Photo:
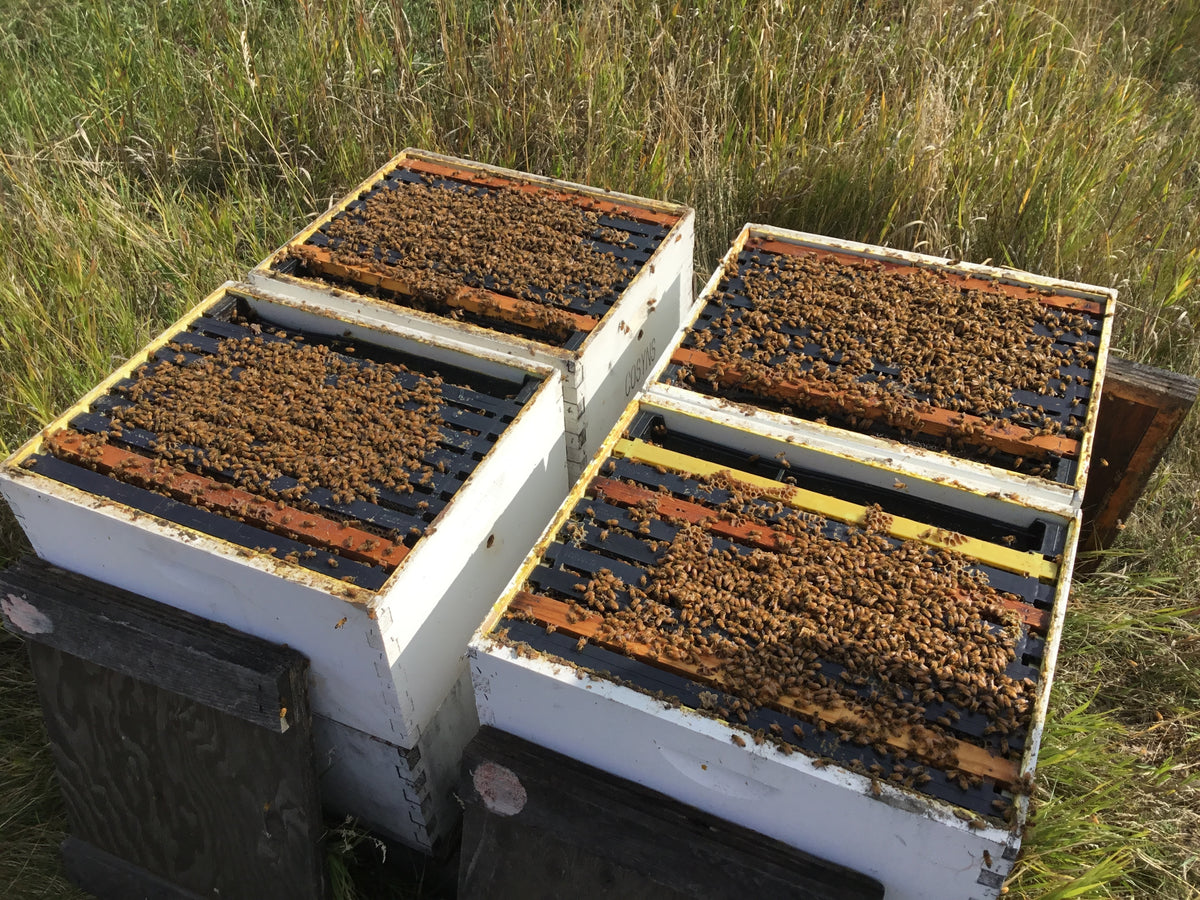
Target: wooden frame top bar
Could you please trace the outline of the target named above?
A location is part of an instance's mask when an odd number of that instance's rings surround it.
[[[403,544],[343,523],[263,497],[156,459],[149,458],[111,444],[103,444],[93,450],[86,447],[83,435],[68,431],[58,431],[47,439],[58,455],[73,462],[132,483],[147,485],[189,505],[240,517],[248,523],[320,549],[326,548],[346,558],[393,571],[410,550]]]
[[[543,331],[574,331],[589,333],[599,324],[597,318],[557,307],[549,306],[483,289],[463,286],[442,301],[449,308],[463,310],[484,318]],[[305,245],[303,252],[308,264],[325,275],[354,280],[360,284],[408,296],[414,296],[419,293],[407,282],[384,275],[364,267],[351,267],[334,261],[329,251],[324,248]]]
[[[721,660],[715,657],[699,657],[691,661],[666,659],[656,654],[648,645],[627,641],[621,646],[598,635],[603,619],[597,615],[578,616],[571,613],[567,603],[521,590],[513,599],[508,609],[573,637],[584,638],[608,649],[623,653],[650,665],[682,675],[693,681],[725,689]],[[962,741],[954,741],[953,767],[971,774],[994,779],[1004,785],[1013,785],[1018,779],[1017,763],[993,755],[984,748]],[[863,725],[864,720],[850,708],[839,704],[821,706],[793,697],[782,696],[771,705],[785,712],[809,720],[818,720],[834,727]],[[905,733],[895,732],[883,738],[889,747],[925,759],[923,748],[937,742],[940,737],[919,725],[910,725]]]
[[[712,534],[770,551],[783,550],[795,539],[763,524],[736,522],[728,518],[716,516],[711,508],[614,479],[598,477],[589,484],[588,493],[613,504],[623,506],[649,506],[659,517],[681,520],[694,524],[702,524]],[[1024,623],[1037,632],[1045,634],[1050,622],[1049,612],[1002,594],[1000,602],[1004,607],[1018,614]]]
[[[511,189],[540,195],[551,199],[570,203],[602,214],[613,214],[644,223],[658,225],[669,229],[680,220],[680,216],[663,213],[625,203],[557,190],[552,186],[485,173],[471,169],[451,166],[415,157],[405,157],[393,169],[404,169],[486,187]]]
[[[868,511],[866,507],[822,494],[669,450],[638,440],[621,439],[614,445],[613,454],[687,475],[701,478],[724,474],[732,479],[766,491],[788,505],[849,524],[865,526]],[[899,540],[913,540],[943,549],[950,549],[988,565],[1051,583],[1058,577],[1059,565],[1034,552],[1020,551],[962,535],[948,534],[919,521],[893,516],[886,533]]]
[[[914,407],[908,413],[922,434],[936,436],[951,436],[967,426],[973,430],[973,442],[1019,457],[1030,457],[1036,454],[1054,454],[1074,458],[1079,455],[1081,444],[1079,440],[1056,435],[1037,434],[1031,429],[1011,424],[987,423],[979,416],[938,408],[920,410]],[[719,363],[703,351],[680,347],[673,351],[671,362],[689,368],[696,377],[706,380],[715,380],[723,386],[732,388],[745,387],[755,393],[780,400],[809,403],[814,398],[833,402],[850,414],[873,419],[884,417],[886,411],[882,401],[851,396],[816,380],[810,384],[781,381],[768,384],[749,381],[746,375],[734,365]]]

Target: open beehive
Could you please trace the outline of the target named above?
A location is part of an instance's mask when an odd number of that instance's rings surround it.
[[[481,720],[883,881],[889,898],[993,897],[1017,855],[1046,707],[1074,552],[1077,518],[1044,513],[1018,502],[897,474],[889,467],[792,443],[787,432],[767,424],[714,418],[649,394],[631,406],[471,644],[471,666]]]
[[[313,704],[327,765],[336,765],[355,746],[369,746],[377,757],[425,758],[420,771],[393,758],[333,776],[391,805],[375,824],[426,849],[435,838],[422,810],[403,798],[442,790],[426,772],[431,755],[451,756],[446,777],[473,730],[469,691],[451,691],[465,677],[464,644],[567,490],[559,375],[545,367],[439,345],[426,337],[373,329],[350,317],[315,314],[241,286],[226,285],[207,298],[0,466],[0,486],[39,555],[55,564],[298,649],[311,659]],[[326,794],[334,806],[349,787]],[[454,708],[435,721],[447,697]]]
[[[685,206],[620,194],[406,148],[256,268],[250,278],[262,290],[280,293],[321,307],[360,312],[373,318],[553,366],[562,373],[568,458],[576,475],[646,377],[683,321],[691,315],[694,212]]]
[[[894,447],[896,455],[965,484],[1008,492],[1072,510],[1081,502],[1109,340],[1115,292],[1110,289],[756,225],[745,226],[707,286],[692,321],[659,377],[659,389],[698,392],[716,403],[741,402],[812,429],[828,426],[864,433],[863,446]]]

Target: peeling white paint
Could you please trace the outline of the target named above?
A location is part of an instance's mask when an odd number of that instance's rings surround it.
[[[472,772],[473,784],[484,805],[490,812],[507,817],[521,812],[527,801],[527,794],[517,775],[508,768],[492,762],[484,762]]]
[[[50,618],[22,597],[10,593],[5,597],[0,599],[0,609],[14,629],[26,635],[48,634],[54,631],[54,624]]]

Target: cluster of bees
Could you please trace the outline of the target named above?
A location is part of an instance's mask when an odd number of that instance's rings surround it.
[[[889,269],[876,262],[846,264],[834,259],[764,253],[728,270],[714,301],[725,311],[688,338],[690,343],[705,350],[720,366],[735,366],[744,376],[744,389],[771,397],[770,387],[779,384],[818,384],[835,390],[795,399],[819,412],[842,417],[853,427],[868,428],[876,419],[904,432],[921,431],[919,414],[938,409],[964,414],[950,423],[954,441],[969,445],[983,443],[984,426],[1008,419],[1036,433],[1080,437],[1079,422],[1056,418],[1041,407],[1014,402],[1014,391],[1030,391],[1045,397],[1065,397],[1060,366],[1094,367],[1096,343],[1085,338],[1091,323],[1082,315],[1045,306],[1035,298],[962,287],[934,271]],[[741,275],[745,288],[731,293],[728,281]],[[752,303],[738,315],[731,300],[745,301]],[[1066,333],[1077,339],[1055,344]]]
[[[318,486],[329,489],[337,503],[377,499],[378,488],[410,493],[434,474],[422,458],[438,446],[441,422],[441,378],[424,377],[408,388],[397,377],[408,370],[393,364],[355,361],[324,346],[308,344],[279,332],[272,341],[259,337],[223,340],[215,353],[187,362],[188,345],[168,344],[174,354],[136,370],[133,383],[122,391],[128,403],[112,409],[110,430],[87,436],[86,441],[96,445],[119,439],[126,430],[143,429],[155,434],[152,451],[163,464],[216,470],[247,491],[272,499],[296,501]],[[269,486],[282,475],[296,479],[296,486],[279,492]]]
[[[754,707],[769,706],[793,712],[798,704],[851,711],[854,723],[829,726],[834,737],[863,744],[883,744],[909,734],[915,755],[974,785],[977,777],[955,772],[955,749],[964,738],[955,725],[966,712],[986,715],[985,733],[1001,757],[1017,758],[1032,711],[1036,684],[1007,675],[1022,626],[970,559],[953,550],[887,536],[891,518],[876,507],[869,511],[863,528],[831,524],[819,515],[794,511],[764,492],[719,475],[701,486],[728,492],[728,499],[713,506],[713,518],[760,524],[782,537],[775,550],[718,545],[706,525],[665,519],[679,528],[670,542],[647,541],[658,556],[637,584],[628,584],[606,568],[576,585],[567,621],[601,618],[595,639],[662,665],[675,661],[706,678],[734,700],[713,709],[725,720],[743,722]],[[639,533],[650,515],[646,507],[629,508]],[[562,535],[569,542],[579,529],[569,522]]]
[[[343,266],[366,268],[409,285],[420,302],[443,302],[465,283],[552,306],[565,306],[582,297],[587,302],[611,295],[625,274],[614,255],[595,248],[588,239],[599,229],[599,214],[575,204],[547,198],[537,192],[493,187],[482,193],[429,183],[389,183],[364,199],[360,207],[337,215],[322,231],[333,240],[332,258]],[[620,247],[630,237],[626,232],[605,227],[601,238]],[[293,253],[303,267],[306,263],[304,246]]]

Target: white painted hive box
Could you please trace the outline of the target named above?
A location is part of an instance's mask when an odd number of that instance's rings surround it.
[[[1020,498],[1067,514],[1081,507],[1111,332],[1116,293],[1112,289],[754,224],[744,226],[698,300],[695,314],[652,382],[651,390],[670,396],[697,395],[709,408],[738,403],[775,424],[786,424],[910,464],[913,472]]]
[[[442,858],[451,847],[462,812],[455,794],[459,781],[459,767],[465,747],[479,729],[469,673],[464,671],[413,746],[403,746],[320,715],[313,716],[314,738],[322,798],[327,809],[339,815],[350,815],[360,824],[422,852]]]
[[[640,389],[682,322],[692,316],[694,212],[686,206],[621,194],[411,149],[401,152],[252,271],[249,279],[262,290],[291,297],[317,307],[363,316],[509,356],[546,363],[561,372],[568,460],[573,478],[583,467],[634,393]]]
[[[1046,711],[1075,549],[1077,520],[930,480],[900,476],[883,460],[866,461],[797,441],[789,431],[727,411],[713,415],[667,398],[643,394],[621,420],[469,647],[480,720],[882,881],[889,899],[995,898],[1017,854]]]
[[[411,749],[464,670],[465,643],[556,508],[567,488],[559,375],[544,366],[441,345],[430,337],[373,329],[347,315],[313,313],[238,285],[222,286],[0,465],[0,487],[39,555],[58,565],[298,649],[311,659],[313,708],[318,715]],[[404,427],[424,443],[411,469],[369,455],[375,435]],[[371,464],[399,482],[351,495],[341,483]],[[166,411],[194,394],[202,401],[179,414],[198,433],[180,438]],[[184,380],[204,371],[208,380],[189,390]],[[283,447],[302,447],[288,459]],[[260,413],[265,401],[278,415]]]

